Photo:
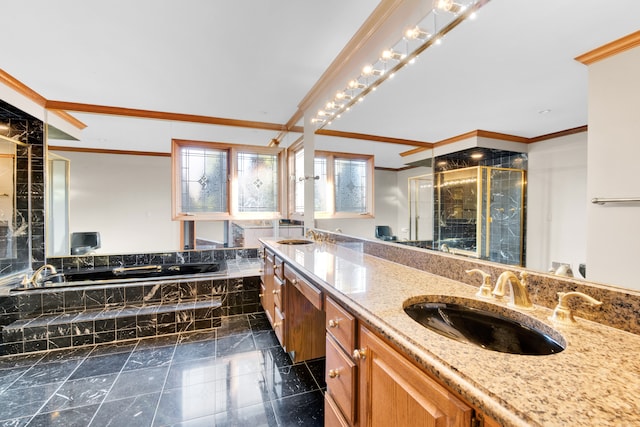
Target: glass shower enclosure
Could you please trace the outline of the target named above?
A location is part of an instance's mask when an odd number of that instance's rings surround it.
[[[434,248],[443,251],[513,265],[524,265],[525,260],[524,245],[524,215],[526,179],[526,170],[483,166],[465,168],[439,172],[434,175]]]

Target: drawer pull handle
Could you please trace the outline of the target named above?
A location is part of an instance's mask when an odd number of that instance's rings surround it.
[[[329,320],[329,325],[331,328],[335,328],[339,326],[339,320],[336,320],[333,319]]]
[[[275,264],[274,266],[274,270],[276,270],[280,268],[280,265],[279,264]]]
[[[366,357],[366,350],[364,349],[355,349],[353,353],[353,358],[356,359],[364,360]]]
[[[282,323],[283,322],[274,322],[273,325],[274,328],[277,328],[281,327]]]
[[[277,290],[274,290],[271,292],[275,295],[276,295],[281,291]]]
[[[336,378],[340,377],[340,371],[337,369],[331,369],[330,371],[329,369],[328,376],[331,378]]]
[[[259,296],[259,298],[263,298],[264,297],[264,293],[260,293]]]
[[[298,284],[298,280],[297,279],[294,279],[290,282],[294,285],[297,285]]]

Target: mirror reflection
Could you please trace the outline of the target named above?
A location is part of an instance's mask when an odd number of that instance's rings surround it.
[[[495,185],[483,196],[482,186],[466,193],[464,188],[452,185],[464,178],[451,176],[454,170],[490,164],[471,158],[480,154],[497,153],[498,159],[503,150],[469,149],[433,157],[429,150],[424,155],[429,161],[417,162],[416,167],[398,170],[379,168],[375,171],[375,219],[315,219],[317,228],[368,238],[376,239],[376,226],[388,226],[397,242],[515,265],[522,265],[542,272],[567,263],[576,274],[580,263],[584,263],[583,233],[575,233],[587,211],[583,202],[575,203],[584,195],[586,183],[586,131],[574,135],[530,145],[528,154],[504,151],[508,160],[497,166],[529,171],[514,177],[510,172],[498,170],[484,180]],[[171,221],[170,158],[168,154],[97,150],[80,150],[60,147],[53,139],[49,152],[58,164],[59,176],[68,176],[68,190],[60,183],[61,205],[51,209],[49,221],[63,221],[55,230],[63,229],[68,220],[68,232],[59,238],[66,254],[71,254],[70,239],[74,233],[100,233],[100,246],[95,253],[134,253],[179,250],[184,243],[180,222]],[[276,221],[196,221],[194,248],[256,246],[258,235],[294,235],[302,235],[301,217],[292,216],[286,224]],[[568,221],[565,228],[551,230],[547,215],[557,213],[577,222]],[[501,181],[518,190],[518,195],[506,194],[503,187],[496,187]],[[336,141],[319,139],[318,147],[331,150]],[[129,128],[127,117],[113,117],[111,123],[122,121],[124,128]],[[473,215],[466,203],[470,197],[477,206]],[[516,223],[499,228],[511,216],[516,216]],[[564,166],[555,168],[549,158],[556,158]],[[497,179],[496,173],[506,174],[503,180]],[[453,200],[463,197],[459,207]],[[487,200],[495,203],[487,208]],[[57,169],[50,165],[50,174]],[[56,249],[56,256],[63,253]],[[500,197],[505,203],[497,203]]]
[[[25,223],[24,218],[21,218],[16,209],[15,202],[16,152],[16,142],[0,135],[0,259],[11,259],[17,256],[15,236],[20,233]]]

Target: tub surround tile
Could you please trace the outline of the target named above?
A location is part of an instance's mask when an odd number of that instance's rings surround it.
[[[2,307],[13,312],[4,318],[0,355],[53,349],[65,346],[74,347],[119,340],[129,340],[166,334],[220,327],[220,318],[225,315],[261,311],[258,292],[244,289],[257,289],[260,280],[258,276],[244,276],[257,274],[259,265],[257,261],[234,266],[234,270],[228,278],[204,278],[146,280],[116,285],[101,284],[71,288],[46,288],[16,292],[0,299]],[[230,289],[233,294],[229,299]]]

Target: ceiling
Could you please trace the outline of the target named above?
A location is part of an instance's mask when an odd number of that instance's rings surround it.
[[[307,94],[378,5],[376,0],[324,0],[318,3],[296,0],[188,0],[116,0],[108,2],[89,0],[23,0],[3,3],[3,45],[0,67],[47,99],[52,100],[282,124],[288,123]],[[414,65],[405,68],[327,129],[428,142],[435,142],[477,129],[533,137],[587,125],[587,68],[573,58],[640,29],[640,2],[636,0],[492,0],[480,10],[476,20],[465,22],[446,36],[443,44],[429,48]],[[55,145],[169,152],[171,137],[266,145],[279,132],[264,130],[72,113],[87,125],[81,141],[61,141]],[[341,138],[317,137],[319,148],[376,154],[376,166],[399,168],[405,164],[400,154],[410,146]],[[286,135],[284,145],[290,144],[299,134]],[[371,52],[371,61],[378,57],[380,52]]]

